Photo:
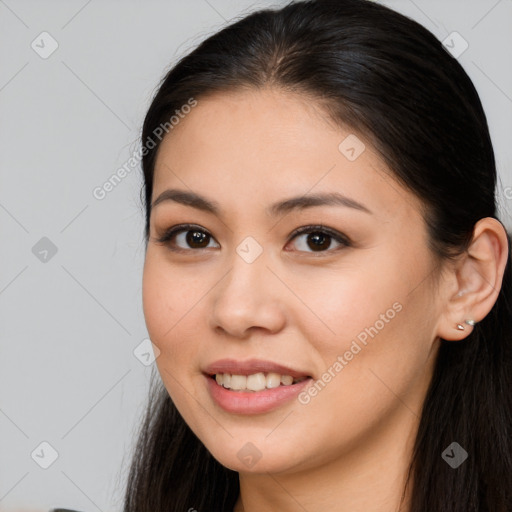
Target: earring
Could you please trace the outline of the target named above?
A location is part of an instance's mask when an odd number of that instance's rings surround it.
[[[477,323],[472,319],[468,319],[464,321],[466,322],[465,323],[471,326],[473,326]],[[457,324],[456,328],[459,330],[465,330],[465,327],[461,324]]]

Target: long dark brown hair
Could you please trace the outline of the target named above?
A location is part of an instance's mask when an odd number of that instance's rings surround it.
[[[431,253],[442,262],[466,251],[478,219],[497,216],[496,196],[497,176],[494,154],[485,113],[475,87],[461,65],[429,31],[416,22],[380,4],[366,0],[316,0],[292,2],[280,8],[260,10],[247,15],[214,34],[172,66],[159,85],[146,116],[142,132],[143,145],[151,138],[156,144],[142,158],[144,185],[141,196],[146,217],[145,237],[147,246],[155,159],[161,138],[155,137],[155,131],[193,98],[198,101],[214,92],[274,86],[285,92],[301,92],[319,103],[334,122],[364,134],[386,162],[395,179],[422,200]],[[461,343],[441,342],[432,379],[424,404],[410,467],[413,512],[512,512],[512,334],[510,237],[508,233],[509,255],[499,296],[491,311]],[[215,460],[182,419],[160,379],[152,380],[149,399],[132,457],[124,503],[124,512],[167,512],[195,510],[202,512],[232,512],[239,493],[238,473],[228,469]],[[443,451],[455,440],[469,453],[466,461],[454,470],[442,458]]]

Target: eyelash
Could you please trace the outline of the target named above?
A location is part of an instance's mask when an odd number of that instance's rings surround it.
[[[334,249],[328,249],[324,251],[298,251],[308,253],[314,255],[319,255],[323,253],[331,253],[352,245],[349,238],[332,229],[322,225],[310,225],[297,228],[290,236],[290,241],[302,234],[309,233],[320,233],[328,236],[342,245]],[[198,251],[207,248],[193,249],[194,248],[186,249],[173,247],[170,240],[176,235],[182,232],[193,231],[197,231],[214,238],[208,231],[196,225],[190,224],[182,224],[173,227],[166,231],[161,237],[156,239],[157,244],[166,245],[171,251],[176,252],[187,253],[193,251]]]

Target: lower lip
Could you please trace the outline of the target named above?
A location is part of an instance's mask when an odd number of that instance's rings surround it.
[[[218,384],[215,379],[205,375],[209,391],[214,401],[223,409],[228,412],[238,414],[255,414],[267,412],[277,408],[296,397],[313,379],[309,378],[295,384],[285,386],[281,385],[275,388],[254,392],[232,391]]]

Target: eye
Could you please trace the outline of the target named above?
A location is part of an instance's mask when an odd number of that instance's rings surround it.
[[[214,239],[209,233],[200,227],[188,224],[175,226],[164,233],[163,236],[156,240],[157,243],[169,246],[170,249],[177,252],[184,251],[188,251],[191,249],[204,249],[208,248],[209,242]],[[175,247],[176,244],[182,244],[181,246]],[[185,247],[187,243],[189,247]]]
[[[211,248],[210,244],[214,239],[207,231],[200,227],[190,224],[182,224],[171,228],[164,233],[161,237],[156,239],[156,243],[168,246],[172,251],[179,252],[189,252],[195,249],[204,249]],[[339,246],[333,250],[351,246],[351,242],[347,237],[332,229],[321,225],[309,225],[297,229],[291,235],[291,240],[307,235],[303,241],[297,244],[299,248],[299,252],[333,252],[331,245],[333,241]],[[212,246],[219,248],[219,244]]]
[[[351,244],[348,238],[340,233],[327,227],[320,225],[316,225],[312,226],[305,226],[295,230],[292,234],[292,239],[298,238],[299,240],[304,235],[308,235],[302,240],[296,244],[301,252],[334,252],[331,250],[329,251],[325,250],[331,248],[331,243],[334,241],[339,245],[335,250],[345,247],[349,247]],[[309,247],[310,251],[307,250]]]

